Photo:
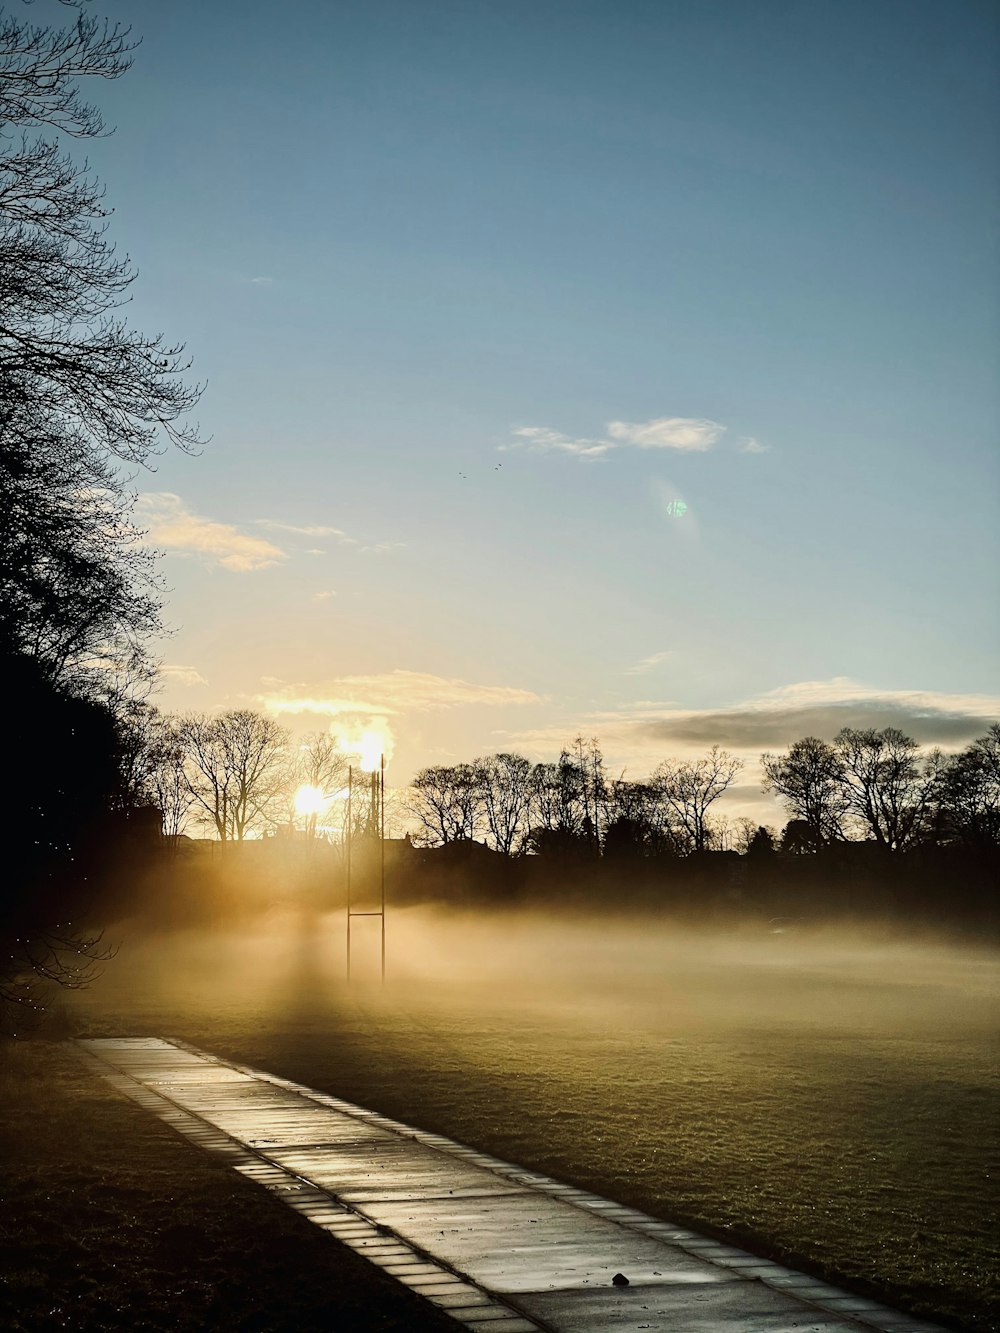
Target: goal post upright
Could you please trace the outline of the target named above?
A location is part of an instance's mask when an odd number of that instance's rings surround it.
[[[377,909],[358,910],[354,909],[352,860],[354,851],[353,824],[353,766],[349,766],[348,796],[347,805],[348,819],[346,835],[346,873],[347,895],[346,928],[346,981],[351,982],[352,962],[352,921],[357,917],[379,917],[380,977],[384,986],[386,973],[386,941],[385,918],[386,901],[385,882],[385,757],[382,753],[377,767],[371,770],[368,796],[369,802],[367,829],[369,850],[372,838],[378,841],[377,858],[369,856],[364,859],[375,869],[377,876]]]

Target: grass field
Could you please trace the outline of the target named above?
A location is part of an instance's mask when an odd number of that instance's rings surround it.
[[[1000,1327],[1000,1287],[995,1227],[1000,1128],[997,1069],[1000,963],[986,950],[801,933],[701,935],[660,925],[635,932],[611,922],[568,925],[529,918],[460,919],[413,912],[390,922],[390,983],[384,992],[363,978],[348,991],[342,983],[342,923],[321,918],[271,918],[255,931],[126,942],[122,952],[98,987],[76,998],[68,1019],[79,1032],[179,1036],[203,1048],[292,1077],[680,1222],[693,1225],[920,1313],[983,1332]],[[357,963],[374,954],[373,941],[360,940]]]

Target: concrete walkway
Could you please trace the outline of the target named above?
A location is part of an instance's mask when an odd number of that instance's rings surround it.
[[[87,1060],[124,1093],[247,1175],[476,1333],[598,1333],[669,1329],[676,1333],[853,1333],[874,1329],[887,1333],[941,1333],[936,1327],[755,1256],[273,1075],[223,1062],[179,1043],[153,1039],[104,1039],[78,1042]],[[619,1273],[629,1285],[613,1283]]]

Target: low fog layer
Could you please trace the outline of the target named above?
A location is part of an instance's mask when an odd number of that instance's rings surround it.
[[[1000,954],[994,949],[880,936],[866,928],[818,930],[781,918],[758,928],[722,932],[633,919],[568,920],[533,913],[459,914],[422,908],[387,913],[387,986],[378,987],[378,919],[354,922],[352,997],[414,1010],[445,1008],[455,1017],[545,1010],[562,1021],[690,1030],[813,1025],[840,1033],[945,1036],[951,1031],[988,1035],[1000,1021]],[[235,927],[141,934],[133,924],[110,931],[122,948],[91,992],[79,998],[84,1010],[110,1010],[139,1017],[147,1007],[211,1015],[257,1012],[263,1022],[287,1020],[295,1011],[316,1016],[346,999],[344,914],[280,910]]]

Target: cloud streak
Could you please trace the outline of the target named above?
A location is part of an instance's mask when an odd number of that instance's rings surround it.
[[[141,493],[137,498],[136,512],[152,543],[166,551],[200,556],[226,569],[236,572],[254,572],[274,566],[287,558],[284,550],[271,542],[240,530],[236,526],[208,518],[189,509],[178,495],[168,492]]]
[[[398,669],[390,672],[339,677],[320,686],[286,685],[261,696],[261,701],[268,710],[280,714],[311,713],[335,718],[342,715],[392,716],[410,712],[424,712],[470,706],[517,706],[541,702],[541,697],[531,691],[508,686],[479,684],[430,674]]]
[[[356,544],[356,540],[340,529],[326,525],[296,525],[269,519],[256,519],[255,524],[271,531],[286,533],[293,535],[314,538],[332,537],[346,544]]]
[[[667,650],[652,654],[625,668],[623,674],[631,676],[643,675],[650,672],[673,655],[673,650]]]
[[[177,664],[162,664],[159,668],[159,677],[167,683],[186,686],[204,685],[208,683],[197,669]]]
[[[643,422],[610,421],[606,425],[605,435],[598,437],[575,437],[546,426],[534,425],[521,426],[512,431],[513,440],[497,447],[500,452],[523,451],[541,453],[560,453],[586,460],[602,459],[613,451],[629,448],[694,453],[706,452],[716,445],[727,429],[723,424],[704,418],[662,417]],[[748,436],[741,447],[745,453],[763,453],[769,447]]]
[[[297,525],[264,518],[255,520],[256,525],[277,533],[285,533],[297,537],[330,539],[338,545],[352,548],[361,553],[371,553],[380,554],[400,549],[404,543],[391,541],[369,542],[356,537],[337,527],[326,525]],[[316,555],[327,554],[324,550],[317,548],[309,548],[308,553]]]
[[[608,433],[615,441],[644,449],[668,449],[686,452],[703,452],[713,448],[727,428],[718,423],[704,419],[671,417],[655,419],[645,423],[609,422],[607,427]]]
[[[511,432],[518,439],[514,442],[499,446],[499,451],[505,452],[522,449],[532,452],[560,452],[582,458],[594,459],[602,457],[615,447],[612,441],[586,438],[574,438],[546,427],[536,426],[525,426]]]

